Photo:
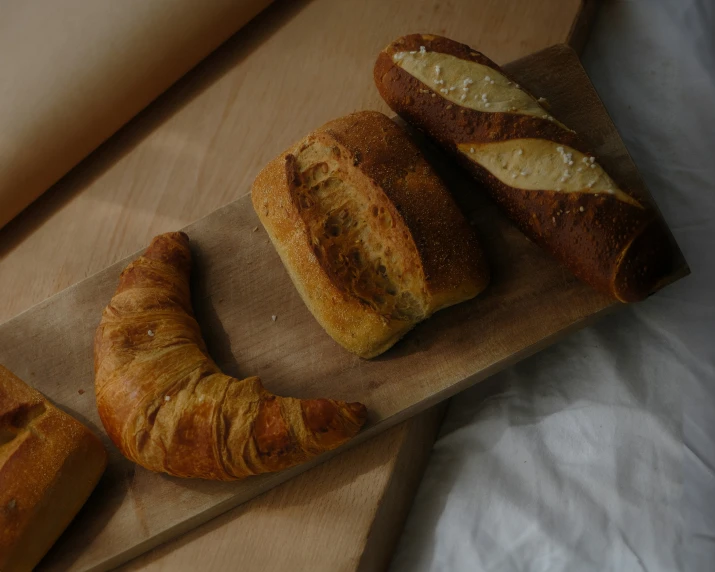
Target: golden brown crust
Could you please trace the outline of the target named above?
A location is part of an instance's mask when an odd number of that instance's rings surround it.
[[[482,253],[475,234],[444,186],[420,152],[400,127],[379,112],[359,112],[331,122],[321,128],[349,151],[358,161],[357,165],[385,194],[400,215],[417,247],[428,287],[433,296],[440,292],[453,290],[466,281],[474,281],[485,287],[488,273]]]
[[[473,297],[487,287],[488,267],[475,235],[441,181],[402,129],[378,112],[361,112],[331,121],[290,148],[266,166],[252,185],[253,205],[305,303],[327,332],[348,350],[368,359],[385,351],[418,322],[439,309]],[[321,193],[330,184],[330,196]],[[336,264],[335,259],[346,260],[345,264]],[[311,152],[312,161],[302,158]]]
[[[191,306],[189,283],[191,260],[188,237],[183,233],[166,233],[155,238],[143,256],[132,263],[122,273],[117,291],[105,310],[95,336],[95,386],[100,417],[111,439],[125,456],[148,469],[183,477],[229,480],[288,468],[338,446],[354,436],[365,422],[367,409],[361,404],[323,399],[301,400],[276,396],[265,390],[257,376],[240,380],[224,375],[209,357]]]
[[[517,83],[495,63],[467,46],[442,37],[416,34],[397,39],[378,55],[374,70],[374,79],[379,92],[390,107],[406,120],[425,132],[445,148],[488,189],[492,196],[526,235],[546,249],[574,272],[581,279],[598,289],[622,301],[637,301],[647,296],[670,268],[671,242],[667,228],[655,211],[644,202],[642,208],[605,194],[559,192],[554,189],[524,190],[505,184],[458,149],[459,144],[480,144],[513,139],[541,139],[555,142],[593,157],[583,137],[546,118],[507,112],[485,112],[450,103],[435,90],[400,67],[393,59],[395,53],[424,50],[446,54],[487,66]],[[631,189],[620,187],[626,194],[641,199]],[[637,237],[648,236],[648,242]]]
[[[0,366],[0,571],[29,570],[38,562],[79,510],[97,483],[106,466],[107,458],[104,448],[99,439],[80,423],[51,404],[38,392],[28,386],[4,367]]]

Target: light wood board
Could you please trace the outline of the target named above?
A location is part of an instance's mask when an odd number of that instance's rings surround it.
[[[362,571],[375,572],[387,566],[421,477],[445,408],[440,404],[368,441],[338,457],[291,480],[121,567],[122,571],[157,570],[171,572],[182,570],[300,571],[304,570],[332,572]]]
[[[479,47],[501,63],[567,39],[574,45],[582,46],[596,0],[405,0],[345,2],[339,11],[333,0],[281,1],[221,48],[1,232],[0,240],[0,321],[5,320],[143,246],[153,234],[181,227],[246,192],[245,185],[272,154],[330,116],[322,108],[328,103],[335,115],[366,107],[385,109],[375,91],[369,71],[374,52],[399,34],[415,31],[436,31]],[[362,561],[375,562],[375,553],[387,560],[391,541],[396,537],[427,454],[435,431],[422,431],[437,414],[427,412],[316,468],[306,478],[296,479],[231,512],[236,518],[222,518],[220,527],[212,522],[172,543],[175,553],[153,552],[151,569],[178,570],[198,562],[215,570],[241,565],[243,570],[276,570],[283,558],[309,563],[313,570],[353,570]],[[246,101],[245,78],[267,85],[280,76],[291,89],[266,91],[259,102]],[[335,480],[366,462],[370,467],[370,479],[354,480],[351,486],[333,487]],[[330,57],[301,57],[301,65],[285,55],[298,43],[302,43],[304,56],[330,45]],[[246,132],[276,138],[274,149],[243,144]],[[213,172],[216,181],[228,181],[245,171],[237,185],[215,184],[200,172]],[[324,523],[312,534],[305,534],[301,522],[310,520]],[[402,509],[383,503],[389,487],[392,500],[399,497]],[[251,103],[272,110],[271,114],[251,114]],[[286,517],[300,504],[301,521]],[[305,31],[317,21],[322,26],[318,35]],[[269,510],[271,519],[249,516]],[[227,153],[216,142],[242,152]],[[410,463],[394,463],[396,457],[412,459]],[[359,453],[369,447],[374,453]]]
[[[294,564],[294,568],[328,572],[365,570],[374,571],[387,568],[426,464],[447,403],[444,402],[328,462],[193,530],[148,552],[122,568],[127,570],[168,571],[191,569],[222,570],[240,565],[243,571],[284,570]],[[462,39],[470,43],[478,41],[481,48],[498,60],[504,36],[518,44],[524,55],[564,40],[579,53],[584,46],[597,9],[597,0],[566,2],[559,0],[531,0],[528,6],[521,0],[515,1],[524,10],[503,12],[504,3],[472,2],[471,6],[480,8],[479,19],[495,25],[479,30],[473,41],[474,23],[469,19],[450,18],[449,9],[443,13],[445,35],[465,34]],[[350,486],[335,490],[330,484],[366,461],[371,465],[370,478],[353,481]],[[531,10],[549,11],[554,16],[534,31],[538,33],[524,42],[521,32],[528,23]],[[404,30],[413,16],[420,20],[424,4],[409,1],[407,16],[398,23],[392,21],[368,22],[389,28],[397,26]],[[351,25],[353,29],[369,20],[356,13]],[[285,518],[296,504],[301,507],[297,518]],[[345,21],[329,22],[331,28],[339,28]],[[306,525],[311,520],[316,526]]]
[[[366,363],[342,351],[319,327],[300,300],[262,230],[254,231],[258,223],[247,196],[187,227],[196,254],[195,307],[213,355],[233,376],[261,375],[269,390],[304,397],[328,395],[367,403],[370,413],[367,429],[353,441],[354,445],[534,352],[614,306],[611,301],[582,284],[517,232],[457,169],[442,173],[480,232],[493,268],[493,281],[488,291],[477,299],[437,314],[385,355]],[[311,463],[281,473],[234,483],[214,483],[182,480],[151,473],[129,463],[113,450],[109,470],[72,530],[53,554],[52,565],[58,568],[104,566],[253,497],[315,464]],[[124,261],[34,308],[0,328],[0,360],[100,432],[92,393],[91,338],[102,307],[111,295]],[[522,83],[550,100],[554,115],[591,136],[591,141],[604,166],[630,188],[643,185],[621,141],[572,50],[559,46],[508,66]],[[356,478],[368,467],[354,467]],[[31,347],[35,363],[27,361]]]

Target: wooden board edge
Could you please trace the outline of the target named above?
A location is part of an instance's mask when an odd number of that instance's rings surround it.
[[[356,570],[360,572],[369,572],[387,569],[425,471],[435,441],[448,407],[449,402],[445,401],[429,409],[425,413],[406,422],[405,437],[398,448],[396,461],[388,483],[378,503],[378,508],[374,518],[369,527],[364,549]]]
[[[581,4],[565,42],[579,54],[581,54],[586,44],[600,4],[599,0],[582,0]]]
[[[381,538],[369,538],[374,523],[379,520],[390,526],[394,519],[385,520],[377,514],[401,510],[404,518],[430,452],[443,410],[441,405],[394,427],[342,456],[303,474],[192,530],[120,566],[120,572],[135,572],[141,570],[170,570],[183,561],[182,554],[189,556],[191,544],[224,529],[223,543],[237,531],[245,530],[248,519],[257,511],[259,528],[265,525],[267,516],[275,509],[293,511],[286,520],[279,520],[265,548],[270,551],[281,550],[285,536],[293,534],[304,541],[317,533],[320,537],[305,545],[306,550],[297,569],[316,567],[321,570],[340,570],[344,572],[355,572],[367,546],[375,547],[383,562],[388,562],[400,529],[396,528],[391,543],[380,542]],[[368,487],[366,495],[356,495],[350,503],[335,493],[334,486],[350,478],[357,467],[372,463],[371,459],[376,461],[369,485],[364,481],[353,494]],[[296,499],[300,500],[299,504],[316,501],[323,503],[321,512],[330,517],[322,521],[310,517],[307,523],[294,520]],[[249,570],[257,570],[261,559],[251,545],[241,559],[242,566]],[[409,464],[418,470],[413,483],[394,479],[395,474],[409,474],[404,470]],[[359,529],[351,531],[349,544],[340,546],[346,518]],[[210,568],[222,569],[227,563],[225,559],[231,550],[220,550]],[[329,526],[332,518],[339,519],[331,529],[321,532],[317,525]],[[334,491],[327,493],[328,501],[323,497],[324,487]],[[323,537],[326,544],[318,549]],[[285,564],[285,554],[279,559]],[[178,558],[171,556],[178,550]]]

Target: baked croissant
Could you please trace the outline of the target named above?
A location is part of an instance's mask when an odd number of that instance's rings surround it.
[[[110,438],[126,457],[148,469],[182,477],[230,480],[288,468],[339,446],[354,436],[365,422],[367,408],[362,404],[323,399],[304,400],[275,396],[263,387],[258,376],[239,380],[223,374],[208,354],[192,309],[189,284],[191,261],[188,237],[183,233],[168,233],[155,237],[145,254],[123,270],[117,291],[104,312],[95,336],[95,386],[99,415]]]

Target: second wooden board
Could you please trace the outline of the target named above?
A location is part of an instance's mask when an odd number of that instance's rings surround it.
[[[540,349],[613,306],[612,301],[579,282],[519,233],[457,169],[444,173],[454,193],[482,235],[493,270],[493,282],[487,292],[475,300],[441,312],[417,328],[387,354],[367,363],[346,353],[323,332],[303,304],[263,232],[246,196],[186,228],[195,252],[194,304],[211,353],[227,372],[235,376],[260,375],[270,391],[302,397],[330,396],[367,403],[370,413],[368,428],[353,443],[360,442]],[[47,564],[58,569],[88,569],[114,565],[272,487],[326,458],[274,475],[233,483],[217,483],[176,479],[142,470],[125,459],[106,441],[112,452],[110,467],[98,488]],[[112,294],[125,260],[62,293],[0,327],[0,361],[102,434],[93,398],[92,337],[102,309]],[[591,142],[605,167],[627,186],[642,189],[640,177],[573,51],[560,45],[510,65],[508,69],[537,94],[549,98],[555,116],[591,136]],[[26,359],[31,347],[35,361]],[[688,269],[681,263],[680,275]]]

